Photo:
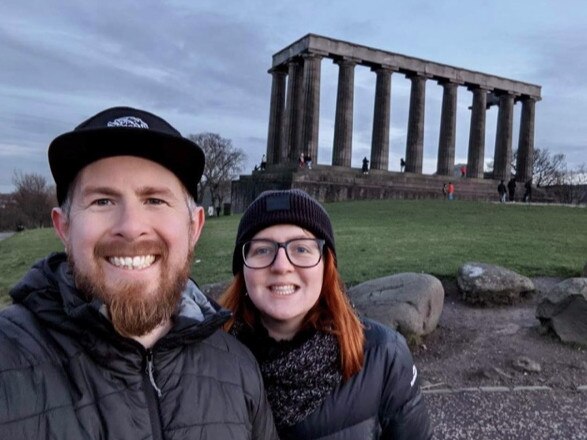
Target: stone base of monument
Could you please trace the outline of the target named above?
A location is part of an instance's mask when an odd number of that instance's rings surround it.
[[[231,201],[233,213],[240,213],[264,190],[278,190],[296,188],[302,189],[323,203],[353,200],[386,199],[444,199],[443,185],[452,182],[455,186],[454,198],[458,200],[499,201],[497,187],[499,182],[493,179],[463,178],[456,176],[448,176],[428,175],[377,170],[370,170],[368,174],[363,174],[360,168],[351,168],[319,165],[309,169],[294,166],[274,165],[263,171],[256,171],[249,175],[241,175],[239,179],[232,182]],[[533,191],[533,202],[547,202],[544,192]],[[519,184],[520,190],[516,195],[516,201],[521,201],[523,193],[523,184]]]

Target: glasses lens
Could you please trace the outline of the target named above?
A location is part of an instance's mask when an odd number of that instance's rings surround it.
[[[243,257],[245,265],[251,268],[263,268],[271,265],[275,257],[277,246],[275,242],[268,240],[251,240],[243,245]]]
[[[296,266],[304,268],[312,267],[318,264],[320,260],[322,251],[322,247],[320,244],[320,240],[314,239],[296,239],[287,242],[286,249],[290,262]]]

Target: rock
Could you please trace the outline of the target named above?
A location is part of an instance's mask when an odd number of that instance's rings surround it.
[[[533,373],[541,371],[541,365],[537,362],[525,356],[521,356],[516,358],[512,361],[513,367],[520,371],[527,372],[531,372]]]
[[[553,331],[563,342],[576,343],[587,347],[587,278],[571,278],[561,282],[552,288],[545,296],[538,305],[536,311],[536,316],[544,327]]]
[[[483,263],[469,262],[461,266],[458,271],[457,279],[457,283],[465,301],[474,304],[480,304],[484,305],[495,304],[511,304],[516,302],[520,299],[521,295],[535,290],[533,282],[528,278],[517,273],[502,267]]]
[[[406,337],[413,335],[421,336],[431,333],[436,327],[444,306],[444,290],[440,281],[431,275],[412,273],[401,273],[365,282],[351,288],[348,293],[359,311],[367,317],[383,323],[399,331]]]

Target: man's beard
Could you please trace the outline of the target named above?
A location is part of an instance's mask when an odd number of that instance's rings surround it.
[[[94,264],[92,269],[86,273],[82,273],[75,264],[71,249],[67,249],[68,259],[72,269],[76,286],[83,294],[90,298],[97,298],[103,301],[107,308],[112,323],[116,331],[125,337],[142,336],[171,319],[177,307],[183,290],[189,277],[194,250],[190,249],[183,266],[177,269],[169,266],[168,249],[159,241],[146,241],[130,245],[121,242],[98,244],[95,249],[94,254],[95,261],[105,260],[105,256],[124,255],[158,255],[160,270],[160,280],[158,286],[150,286],[146,282],[134,281],[119,281],[114,285],[108,286],[105,280],[105,275],[100,265]]]

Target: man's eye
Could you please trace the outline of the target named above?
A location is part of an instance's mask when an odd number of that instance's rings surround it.
[[[151,198],[147,199],[147,204],[154,205],[161,205],[165,203],[165,201],[157,198]]]
[[[110,199],[103,198],[101,199],[97,199],[92,202],[93,205],[100,206],[107,206],[111,204],[113,204],[112,203]]]

